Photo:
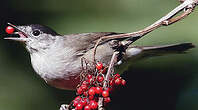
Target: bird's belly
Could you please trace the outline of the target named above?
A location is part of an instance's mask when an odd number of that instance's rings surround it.
[[[48,84],[54,87],[61,89],[70,90],[74,90],[79,83],[80,79],[81,68],[72,68],[72,70],[71,70],[67,68],[66,67],[64,71],[54,71],[54,73],[46,74],[48,73],[46,73],[41,76],[46,82]]]
[[[44,57],[30,56],[35,58],[31,58],[32,65],[36,73],[42,78],[46,81],[46,83],[57,88],[64,89],[75,89],[77,85],[79,82],[79,76],[82,70],[80,69],[82,69],[80,64],[80,60],[70,61],[68,62],[70,63],[65,62],[61,62],[64,60],[54,60],[49,57],[47,57],[49,59],[45,59],[46,57]],[[33,59],[35,60],[32,60]]]
[[[71,76],[67,79],[61,78],[51,79],[47,79],[45,80],[47,84],[51,85],[52,86],[60,89],[71,90],[75,90],[75,89],[79,83],[80,81],[80,77],[78,76]]]
[[[50,71],[50,72],[46,70],[50,70],[48,69],[45,70],[47,71],[43,71],[41,72],[40,70],[40,74],[39,74],[41,78],[43,78],[46,82],[48,84],[52,86],[57,88],[62,89],[70,90],[75,89],[80,80],[79,75],[80,77],[81,69],[82,68],[78,68],[74,69],[73,67],[74,71],[71,70],[67,68],[63,69],[65,70],[57,71],[59,70],[55,71]]]

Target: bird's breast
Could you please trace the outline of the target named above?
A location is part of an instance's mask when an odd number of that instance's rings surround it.
[[[80,59],[76,58],[72,58],[72,56],[58,55],[57,53],[56,56],[51,54],[50,55],[44,54],[40,54],[36,53],[38,54],[32,54],[31,57],[31,61],[33,68],[36,72],[39,75],[49,84],[58,88],[67,89],[71,89],[71,85],[75,85],[74,81],[73,84],[69,81],[73,81],[77,79],[74,79],[80,74],[81,70]]]

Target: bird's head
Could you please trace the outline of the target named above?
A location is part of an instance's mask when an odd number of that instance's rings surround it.
[[[59,34],[58,34],[53,30],[50,28],[49,27],[37,24],[33,24],[27,25],[17,26],[10,23],[7,23],[16,30],[13,34],[14,35],[19,35],[19,37],[6,37],[5,39],[13,40],[23,42],[26,46],[27,49],[30,53],[44,50],[50,48],[50,46],[54,43],[56,38]]]

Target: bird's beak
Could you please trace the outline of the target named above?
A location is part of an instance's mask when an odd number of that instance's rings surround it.
[[[17,41],[24,42],[28,41],[28,36],[22,29],[17,26],[14,25],[10,23],[6,23],[11,26],[17,30],[17,32],[12,33],[16,35],[17,34],[21,37],[7,37],[3,39],[5,39]]]

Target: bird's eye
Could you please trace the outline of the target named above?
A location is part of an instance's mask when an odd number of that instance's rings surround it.
[[[35,32],[34,30],[32,34],[35,36],[39,36],[40,35],[40,31],[39,30],[35,30]]]

